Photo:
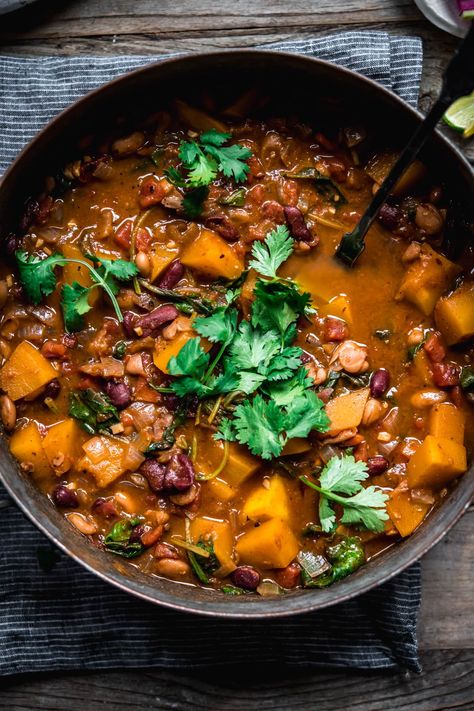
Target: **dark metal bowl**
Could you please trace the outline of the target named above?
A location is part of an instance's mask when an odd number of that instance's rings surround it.
[[[272,99],[269,109],[274,114],[293,113],[330,123],[342,115],[352,124],[356,118],[367,123],[380,133],[385,142],[402,144],[421,119],[419,114],[394,95],[368,79],[324,61],[289,54],[251,50],[215,53],[177,58],[151,65],[122,77],[91,93],[58,116],[26,147],[6,173],[0,187],[0,233],[3,237],[17,224],[25,199],[40,189],[43,178],[75,156],[80,137],[115,126],[117,115],[126,116],[132,123],[137,114],[159,109],[168,97],[198,97],[201,86],[216,96],[229,98],[256,81]],[[277,617],[326,607],[358,595],[384,582],[417,560],[442,538],[468,507],[474,493],[474,469],[461,477],[443,503],[410,537],[370,562],[348,578],[326,589],[315,591],[296,591],[279,598],[239,597],[233,598],[214,592],[145,575],[129,564],[94,547],[72,527],[16,465],[3,438],[0,442],[0,479],[17,504],[39,529],[80,564],[117,587],[146,600],[179,610],[223,617]],[[469,205],[474,195],[474,176],[469,164],[443,136],[435,134],[424,152],[423,159],[451,190],[459,205]]]

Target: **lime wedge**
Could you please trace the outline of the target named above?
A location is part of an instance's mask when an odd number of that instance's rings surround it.
[[[443,121],[452,128],[459,132],[462,132],[464,138],[468,138],[474,135],[474,92],[469,95],[458,99],[448,108],[443,117]]]

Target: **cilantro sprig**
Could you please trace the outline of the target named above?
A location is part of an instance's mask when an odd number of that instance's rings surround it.
[[[188,341],[178,354],[169,361],[168,372],[177,378],[170,387],[180,396],[195,395],[202,399],[234,392],[248,397],[233,409],[231,418],[229,412],[221,413],[219,429],[214,438],[243,443],[253,453],[266,459],[279,456],[288,440],[297,437],[306,437],[312,430],[327,431],[329,423],[323,404],[312,389],[312,382],[302,364],[301,357],[304,351],[293,343],[297,334],[296,321],[310,312],[310,295],[301,293],[294,281],[277,277],[277,270],[293,251],[293,243],[286,227],[280,227],[268,234],[264,242],[254,245],[250,265],[266,278],[257,280],[250,319],[238,322],[238,312],[234,305],[236,291],[226,292],[226,306],[218,307],[211,316],[194,320],[193,327],[199,335],[220,347],[212,361],[199,338]]]
[[[91,291],[98,287],[103,289],[109,297],[119,321],[123,321],[123,316],[116,298],[120,287],[119,283],[128,281],[138,273],[137,267],[132,263],[121,259],[113,260],[87,255],[94,265],[85,260],[73,258],[66,258],[60,253],[53,254],[43,259],[34,255],[30,255],[24,251],[20,250],[15,253],[20,280],[27,296],[34,304],[38,304],[55,290],[57,284],[56,267],[71,263],[77,264],[88,270],[94,283],[89,287],[84,287],[75,281],[71,284],[64,284],[62,289],[61,304],[66,330],[75,331],[82,329],[84,324],[84,316],[92,308],[88,301],[88,296]]]
[[[334,502],[342,506],[343,512],[340,522],[349,525],[358,525],[375,532],[382,532],[384,528],[384,523],[388,518],[385,506],[388,496],[380,488],[373,485],[366,487],[362,484],[368,477],[367,465],[362,461],[356,461],[352,455],[344,455],[340,457],[332,457],[319,476],[319,485],[310,480],[305,476],[299,477],[302,482],[320,493],[319,514],[322,531],[328,533],[334,531],[336,524],[336,516],[333,506]]]
[[[173,166],[165,171],[168,178],[175,186],[186,189],[182,207],[190,218],[195,218],[201,213],[203,204],[208,195],[208,186],[215,180],[219,173],[234,180],[238,183],[246,180],[249,169],[246,160],[252,156],[251,150],[239,144],[225,145],[231,138],[231,134],[218,132],[215,128],[201,134],[198,140],[188,141],[181,141],[179,148],[179,156],[184,170],[184,174]]]

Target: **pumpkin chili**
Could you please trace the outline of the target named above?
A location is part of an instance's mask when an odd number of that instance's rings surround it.
[[[46,180],[44,194],[27,202],[19,230],[5,241],[12,261],[2,269],[0,337],[0,414],[13,456],[75,529],[108,554],[122,556],[149,575],[210,587],[231,595],[269,595],[298,587],[322,588],[343,578],[416,529],[467,469],[467,452],[472,453],[474,298],[471,247],[455,262],[443,251],[447,200],[422,163],[416,161],[401,179],[368,235],[367,248],[353,271],[333,259],[338,240],[355,224],[396,157],[395,151],[373,151],[366,130],[345,126],[330,137],[295,119],[222,121],[181,101],[131,133],[108,141]]]

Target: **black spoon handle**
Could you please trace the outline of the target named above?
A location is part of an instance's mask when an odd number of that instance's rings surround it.
[[[376,217],[380,208],[387,198],[396,183],[416,157],[436,125],[452,102],[458,98],[467,94],[474,89],[474,21],[467,34],[449,63],[444,73],[442,88],[438,98],[426,116],[413,135],[374,196],[359,222],[352,232],[344,235],[336,251],[337,257],[345,263],[352,266],[364,248],[365,235]]]

